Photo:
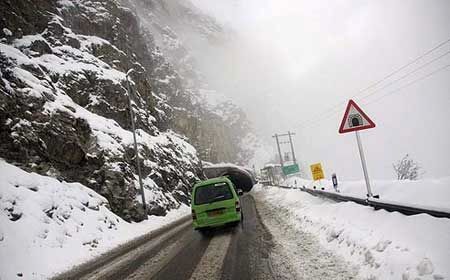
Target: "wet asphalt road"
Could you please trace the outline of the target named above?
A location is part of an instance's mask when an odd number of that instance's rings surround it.
[[[270,252],[273,247],[272,236],[262,223],[257,211],[254,198],[247,194],[241,197],[241,208],[245,217],[238,226],[219,228],[204,234],[193,230],[190,217],[184,218],[155,233],[151,233],[146,237],[131,242],[96,259],[81,265],[54,278],[55,280],[64,279],[73,279],[120,280],[125,279],[134,280],[153,279],[172,280],[195,279],[274,279],[269,258]]]
[[[273,279],[269,261],[269,251],[272,246],[270,233],[266,230],[257,213],[254,199],[250,195],[246,195],[241,198],[242,208],[244,219],[242,223],[236,227],[232,227],[217,229],[204,236],[188,227],[180,236],[180,243],[170,249],[169,260],[161,265],[155,274],[154,266],[144,264],[134,273],[127,279],[222,279]]]
[[[142,241],[135,242],[127,247],[63,274],[55,279],[103,279],[114,280],[119,279],[140,280],[159,279],[163,280],[204,279],[262,279],[319,279],[323,280],[340,279],[356,279],[355,272],[348,267],[331,253],[320,246],[315,237],[295,229],[287,219],[288,213],[282,209],[266,203],[260,195],[254,196],[247,194],[241,197],[241,205],[244,216],[243,221],[237,226],[217,229],[205,235],[193,230],[190,217],[181,220]],[[270,226],[270,232],[264,225]]]

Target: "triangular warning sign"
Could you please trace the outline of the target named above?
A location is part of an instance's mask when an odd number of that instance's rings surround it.
[[[375,127],[375,124],[362,110],[353,100],[349,100],[346,110],[339,129],[339,133],[344,133],[361,130],[367,129]]]

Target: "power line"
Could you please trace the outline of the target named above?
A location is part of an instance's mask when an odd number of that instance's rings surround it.
[[[406,84],[401,87],[394,90],[390,91],[376,99],[363,103],[365,105],[371,104],[377,102],[383,98],[397,92],[414,84],[418,82],[434,75],[450,67],[450,64],[448,64],[420,77]],[[304,126],[302,126],[306,128],[321,122],[323,120],[327,119],[333,115],[335,114],[333,113],[334,114],[329,114],[319,119],[315,120],[315,121]]]
[[[399,81],[424,68],[434,62],[449,54],[450,54],[450,50],[445,53],[428,62],[413,70],[407,73],[401,77],[395,80],[390,82],[391,83],[386,84],[382,87],[361,97],[361,100],[370,96]]]
[[[389,78],[398,73],[402,70],[415,63],[424,57],[441,47],[449,42],[450,42],[450,38],[442,42],[436,46],[427,51],[421,55],[417,57],[408,63],[395,70],[380,80],[371,85],[365,89],[362,91],[364,91],[375,86],[379,84],[383,81]]]
[[[367,87],[363,89],[358,91],[355,95],[351,96],[350,99],[360,95],[362,93],[378,85],[409,66],[415,63],[424,57],[450,42],[450,38],[449,38],[435,46],[419,56],[415,58],[406,64],[398,68],[390,73],[379,80],[371,84]],[[321,114],[317,114],[316,116],[320,116],[332,110],[336,110],[338,108],[342,105],[346,103],[346,101],[341,101],[333,106],[329,107],[329,109],[323,111]],[[303,125],[309,121],[299,123],[298,126],[305,126]]]
[[[371,101],[364,103],[364,105],[372,104],[377,102],[384,98],[405,88],[406,88],[415,83],[425,79],[433,75],[450,67],[450,64],[448,64],[433,71],[419,78],[408,83],[401,87],[394,90],[388,92]]]

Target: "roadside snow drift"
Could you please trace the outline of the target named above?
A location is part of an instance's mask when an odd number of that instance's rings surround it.
[[[165,217],[158,217],[150,216],[148,221],[138,223],[128,223],[110,211],[106,199],[88,188],[78,183],[71,183],[61,182],[53,178],[26,172],[0,159],[0,279],[40,279],[47,278],[108,250],[139,235],[146,233],[188,213],[188,206],[182,206],[179,210],[172,211]]]
[[[450,219],[437,218],[427,215],[406,216],[395,212],[391,213],[382,210],[376,211],[369,207],[359,205],[352,202],[338,203],[315,197],[296,189],[281,189],[277,187],[267,187],[255,186],[255,196],[269,203],[275,212],[280,208],[287,210],[288,216],[284,218],[294,224],[299,230],[306,231],[316,236],[323,246],[334,251],[348,261],[358,266],[360,276],[364,279],[400,279],[404,280],[413,279],[450,279]]]
[[[420,207],[433,209],[450,212],[450,177],[435,179],[423,179],[415,181],[407,180],[375,180],[371,182],[373,193],[380,195],[380,200]],[[341,194],[365,199],[367,191],[364,179],[359,181],[345,181],[339,182],[338,189]],[[321,180],[321,183],[303,179],[298,177],[292,177],[286,180],[285,184],[290,187],[300,187],[304,186],[308,188],[315,186],[319,189],[323,187],[325,191],[335,192],[331,181],[327,180]]]

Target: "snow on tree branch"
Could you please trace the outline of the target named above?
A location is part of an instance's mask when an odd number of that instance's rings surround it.
[[[393,164],[393,166],[394,170],[397,175],[397,179],[400,180],[417,180],[420,174],[421,166],[408,155],[410,154],[406,154],[402,159],[395,164]]]

